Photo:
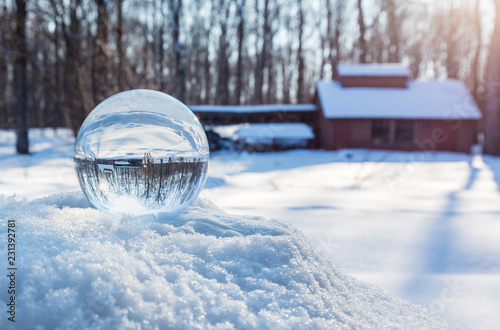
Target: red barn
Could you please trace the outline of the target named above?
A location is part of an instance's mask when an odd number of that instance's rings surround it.
[[[363,65],[340,65],[338,69],[340,81],[321,81],[317,83],[317,100],[319,111],[317,130],[317,138],[320,147],[326,149],[357,148],[372,148],[398,150],[419,150],[428,151],[439,150],[443,151],[470,152],[471,146],[477,142],[477,123],[482,115],[463,83],[457,80],[423,81],[409,80],[410,69],[398,64],[365,64]]]

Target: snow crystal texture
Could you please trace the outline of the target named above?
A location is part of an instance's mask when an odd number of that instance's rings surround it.
[[[2,231],[6,233],[6,219],[16,219],[18,279],[16,329],[206,329],[258,328],[262,329],[313,328],[458,328],[423,308],[392,296],[379,289],[345,275],[314,250],[300,232],[281,222],[250,216],[236,216],[225,213],[206,200],[198,199],[183,215],[159,214],[156,219],[152,216],[111,215],[92,208],[81,192],[55,195],[32,201],[22,201],[0,195],[0,215]],[[0,304],[6,306],[7,281],[3,279],[0,284]],[[4,315],[0,320],[0,329],[14,328]],[[6,257],[6,244],[0,244],[1,254]]]

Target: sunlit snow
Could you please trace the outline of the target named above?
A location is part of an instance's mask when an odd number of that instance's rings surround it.
[[[259,154],[220,152],[213,155],[207,183],[201,198],[184,215],[175,217],[160,216],[157,221],[125,215],[110,216],[89,207],[79,190],[71,159],[74,140],[67,130],[32,132],[32,156],[19,156],[14,153],[14,132],[0,132],[0,211],[3,227],[7,218],[16,218],[21,239],[18,250],[21,268],[18,320],[62,328],[92,326],[145,327],[163,326],[236,327],[311,327],[353,326],[378,328],[384,325],[407,328],[424,327],[454,327],[428,312],[433,311],[447,319],[472,329],[490,329],[500,327],[500,300],[500,244],[498,239],[500,211],[500,158],[448,153],[412,153],[362,150],[322,151],[299,151]],[[350,277],[345,273],[388,290],[389,294]],[[418,303],[428,310],[403,301],[393,295]],[[243,216],[230,215],[213,206],[208,199],[229,213]],[[4,328],[6,319],[0,319],[0,328]],[[5,283],[1,282],[0,292],[5,292]],[[0,294],[2,304],[7,295]]]
[[[269,328],[398,327],[419,327],[432,328],[455,327],[426,310],[345,275],[317,253],[298,231],[283,223],[253,216],[233,216],[222,211],[202,198],[184,214],[176,216],[161,213],[156,220],[152,217],[114,216],[91,208],[82,193],[66,193],[28,202],[3,197],[0,204],[2,218],[18,219],[19,246],[18,253],[18,306],[17,325],[28,329],[38,324],[46,329],[91,328],[111,329],[128,328]],[[2,281],[0,292],[6,292],[6,281]],[[0,321],[3,329],[8,322],[3,316]],[[1,304],[5,307],[4,295],[0,295]]]

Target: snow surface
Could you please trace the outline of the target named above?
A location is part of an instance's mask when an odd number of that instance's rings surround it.
[[[496,329],[500,327],[500,263],[500,158],[440,152],[427,153],[362,150],[343,150],[335,152],[315,151],[294,151],[281,153],[249,154],[220,153],[213,157],[207,183],[211,189],[204,191],[212,200],[227,211],[243,214],[254,214],[282,219],[300,229],[312,243],[320,249],[345,271],[358,278],[376,284],[397,295],[423,305],[448,319],[472,329]]]
[[[275,112],[281,111],[292,112],[302,112],[317,111],[317,108],[315,104],[272,104],[270,105],[243,105],[239,106],[235,105],[193,105],[187,106],[194,112],[216,112],[239,113],[252,113]]]
[[[164,214],[155,217],[113,216],[91,208],[83,194],[79,192],[53,195],[30,202],[4,197],[0,198],[0,214],[3,219],[17,219],[18,247],[17,254],[18,280],[16,327],[25,328],[63,329],[74,328],[102,329],[147,328],[322,328],[347,327],[352,328],[385,327],[458,328],[421,307],[390,295],[377,288],[346,275],[316,252],[299,231],[283,223],[253,216],[236,216],[227,214],[204,199],[199,199],[186,213],[175,216]],[[0,326],[3,330],[11,324],[2,316]],[[7,292],[7,281],[3,280],[0,287],[0,292]],[[5,293],[0,298],[0,304],[6,306]],[[1,245],[2,255],[6,255],[5,243]],[[6,221],[1,224],[5,233]]]
[[[361,280],[375,284],[395,295],[424,306],[451,321],[472,329],[500,329],[500,263],[500,221],[500,158],[438,152],[429,153],[362,150],[344,150],[332,152],[299,150],[289,152],[256,154],[221,152],[212,154],[208,181],[202,195],[230,213],[247,214],[279,219],[299,229],[318,251],[310,253],[322,260],[321,253],[347,273]],[[150,251],[147,235],[151,234],[151,242],[172,240],[174,236],[161,235],[160,227],[171,228],[179,237],[182,233],[162,222],[154,227],[151,221],[138,222],[134,217],[110,217],[90,208],[82,209],[84,201],[79,194],[66,194],[32,202],[23,201],[23,197],[34,199],[58,192],[79,191],[72,161],[73,138],[68,130],[46,131],[31,130],[32,156],[15,155],[15,132],[0,131],[0,194],[5,194],[0,211],[3,226],[5,213],[23,215],[24,219],[18,219],[20,233],[32,239],[36,233],[27,231],[31,223],[48,237],[45,249],[23,241],[19,256],[25,258],[24,262],[35,259],[21,251],[23,247],[48,256],[35,261],[42,265],[50,265],[41,276],[29,278],[25,275],[21,282],[39,293],[48,289],[47,297],[37,297],[38,301],[53,301],[46,310],[49,317],[61,306],[56,300],[67,292],[69,304],[82,293],[69,290],[56,291],[65,284],[76,283],[80,272],[72,272],[69,267],[80,268],[97,284],[84,286],[98,296],[92,302],[102,301],[109,306],[107,298],[129,307],[126,294],[132,293],[138,314],[120,309],[122,320],[132,314],[136,323],[145,307],[165,306],[153,292],[149,296],[144,284],[129,292],[125,284],[111,283],[113,276],[119,277],[117,268],[124,272],[127,283],[149,283],[142,274],[156,274],[152,278],[163,281],[159,274],[169,265],[156,259],[160,252]],[[191,243],[200,250],[190,250],[194,260],[204,253],[194,238],[211,236],[196,228]],[[207,205],[207,218],[218,212],[208,202],[200,200],[191,211],[197,212]],[[186,292],[183,303],[174,313],[193,308]],[[274,222],[268,226],[280,226],[291,232],[290,236],[300,241],[294,230],[281,223]],[[128,258],[135,260],[129,270],[120,265]],[[105,242],[114,255],[96,247]],[[71,265],[63,261],[77,255],[81,258]],[[226,219],[236,223],[244,218],[226,215]],[[258,229],[265,220],[252,216]],[[227,242],[208,237],[221,246]],[[6,297],[3,286],[0,290],[0,300]],[[44,231],[44,227],[54,229],[54,233]],[[41,242],[43,235],[37,235],[37,242]],[[131,243],[144,244],[140,249]],[[191,231],[192,223],[183,228]],[[130,243],[120,248],[121,241]],[[333,274],[342,274],[336,267]],[[201,273],[189,273],[201,278]],[[179,298],[185,292],[178,289]],[[412,324],[405,328],[419,327]]]
[[[448,79],[443,81],[410,81],[407,88],[378,88],[356,87],[343,88],[338,81],[321,81],[317,83],[319,97],[324,116],[328,118],[385,118],[450,120],[463,119],[481,119],[481,114],[462,81]]]
[[[389,63],[387,64],[339,64],[337,67],[340,76],[390,76],[392,77],[397,76],[401,76],[408,77],[411,73],[408,67],[404,65],[395,63]]]
[[[234,134],[241,139],[281,139],[304,139],[306,140],[315,138],[311,127],[306,124],[300,123],[283,123],[267,124],[261,123],[259,124],[247,124],[238,129]]]
[[[236,131],[249,124],[234,124],[232,125],[228,125],[212,126],[211,129],[218,134],[223,138],[231,139],[235,138],[235,133]]]

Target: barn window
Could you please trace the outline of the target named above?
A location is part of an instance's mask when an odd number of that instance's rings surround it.
[[[413,144],[414,142],[414,122],[410,120],[397,120],[396,122],[395,135],[395,140],[396,144]]]
[[[390,141],[390,120],[382,119],[376,119],[372,121],[372,143],[377,145],[388,144]]]

